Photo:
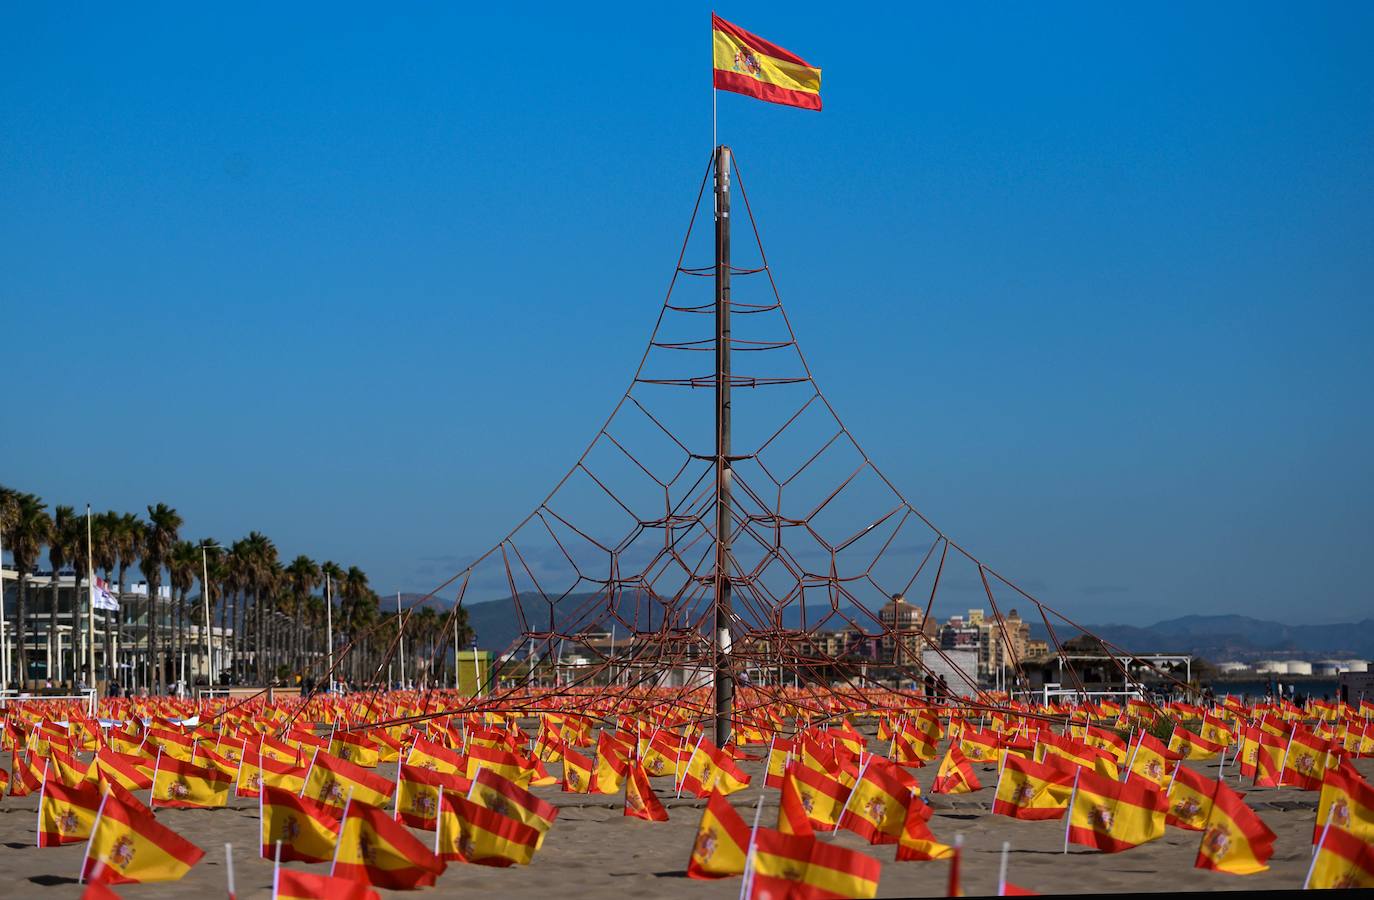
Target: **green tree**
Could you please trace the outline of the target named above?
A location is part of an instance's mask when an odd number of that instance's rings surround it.
[[[149,660],[152,668],[150,679],[153,692],[160,694],[165,691],[165,665],[160,644],[161,614],[159,597],[163,567],[169,563],[172,548],[177,540],[178,531],[183,522],[176,510],[162,503],[147,506],[149,520],[145,527],[145,541],[142,568],[148,587],[147,619]]]
[[[16,635],[18,647],[18,680],[21,686],[27,683],[29,675],[26,647],[28,627],[27,612],[27,586],[42,549],[51,534],[52,522],[46,512],[46,506],[37,495],[23,493],[16,496],[13,522],[5,545],[10,550],[18,575],[18,590],[16,608]]]

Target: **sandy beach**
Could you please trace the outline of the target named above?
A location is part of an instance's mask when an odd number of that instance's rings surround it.
[[[1120,854],[1105,854],[1074,845],[1064,854],[1064,821],[1020,821],[990,814],[996,774],[990,767],[978,771],[986,787],[977,792],[953,797],[925,794],[936,810],[929,824],[939,840],[949,843],[960,833],[964,840],[963,885],[970,896],[995,893],[1001,843],[1010,841],[1009,881],[1041,893],[1139,891],[1291,889],[1300,887],[1309,863],[1317,794],[1293,789],[1248,789],[1231,771],[1227,783],[1247,793],[1247,800],[1278,837],[1270,871],[1242,878],[1193,868],[1200,834],[1171,827],[1162,839]],[[739,878],[710,882],[686,878],[685,870],[704,800],[671,800],[671,779],[659,778],[653,784],[670,812],[670,822],[651,823],[622,816],[621,798],[564,794],[555,786],[533,790],[560,807],[560,816],[530,867],[502,869],[452,863],[427,895],[451,897],[490,890],[515,898],[628,896],[718,899],[738,896]],[[219,810],[159,810],[158,818],[206,850],[206,856],[181,882],[120,887],[125,896],[156,898],[206,898],[225,894],[225,842],[233,843],[238,897],[270,897],[272,864],[258,856],[258,809],[256,800],[241,799]],[[43,849],[35,847],[37,794],[0,800],[0,897],[77,897],[81,890],[76,880],[85,844]],[[949,866],[945,861],[895,862],[893,846],[873,847],[843,830],[831,838],[843,846],[866,851],[883,862],[878,897],[944,895]],[[756,785],[730,798],[749,822],[760,795],[764,798],[762,825],[776,823],[778,791],[762,789],[762,762],[744,762]],[[933,765],[914,771],[926,792],[936,771]],[[1374,774],[1374,760],[1356,760],[1355,765],[1367,778]],[[1191,764],[1208,777],[1216,777],[1217,763]],[[395,764],[379,767],[379,773],[394,778]],[[327,866],[292,866],[323,873]]]

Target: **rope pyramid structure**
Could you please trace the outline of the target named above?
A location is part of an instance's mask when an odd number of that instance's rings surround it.
[[[594,684],[602,709],[628,710],[649,690],[715,718],[719,741],[750,707],[775,703],[784,687],[803,687],[879,707],[892,685],[921,681],[930,670],[925,660],[939,657],[954,676],[950,689],[989,709],[1005,702],[947,654],[929,627],[937,598],[954,577],[980,587],[1006,655],[1007,688],[1027,683],[1002,607],[1015,604],[1032,610],[1057,651],[1069,637],[1088,635],[1126,677],[1129,653],[1095,636],[987,564],[926,517],[876,465],[827,399],[805,359],[775,281],[737,160],[726,147],[717,148],[701,180],[664,301],[628,387],[575,463],[539,504],[497,543],[424,597],[453,597],[453,616],[479,583],[505,586],[521,633],[505,655],[559,658],[571,650],[590,661],[556,689],[572,696]],[[843,628],[882,650],[889,662],[879,667],[821,652],[819,634]],[[744,216],[748,262],[739,265],[730,255],[730,183],[734,181]],[[710,230],[701,224],[710,217],[715,223],[715,263],[695,263]],[[519,685],[480,699],[496,706],[530,694]],[[606,632],[626,635],[606,652],[586,635]],[[883,616],[879,610],[893,601],[912,607],[906,616]],[[1071,661],[1065,671],[1072,688],[1086,690]],[[744,686],[751,700],[734,706],[735,685]]]

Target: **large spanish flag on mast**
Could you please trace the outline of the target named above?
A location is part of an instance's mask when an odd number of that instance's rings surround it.
[[[796,55],[713,14],[713,83],[716,88],[748,95],[769,102],[815,110],[821,110],[820,84],[822,70],[812,66]]]

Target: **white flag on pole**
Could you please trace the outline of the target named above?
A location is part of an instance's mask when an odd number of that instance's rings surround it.
[[[117,611],[120,607],[119,601],[110,589],[110,585],[101,578],[95,578],[92,582],[93,586],[91,592],[92,604],[94,609]]]

